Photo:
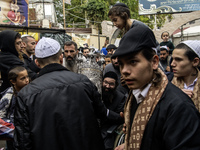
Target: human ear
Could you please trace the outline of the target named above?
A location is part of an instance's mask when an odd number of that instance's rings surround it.
[[[194,67],[197,67],[199,65],[199,61],[200,62],[198,57],[196,57],[194,58],[192,63]]]
[[[40,68],[41,68],[40,64],[38,62],[36,58],[35,60],[35,64]]]
[[[10,82],[14,87],[16,85],[16,81],[15,81],[11,79]]]
[[[61,54],[59,58],[60,64],[63,64],[63,54]]]
[[[159,58],[158,55],[154,55],[152,59],[152,66],[153,70],[156,70],[158,67],[159,62]]]

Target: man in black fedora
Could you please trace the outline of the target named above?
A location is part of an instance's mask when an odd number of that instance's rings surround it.
[[[179,89],[169,82],[165,74],[158,68],[159,58],[156,54],[156,39],[150,28],[143,24],[135,24],[124,36],[121,40],[118,48],[112,57],[118,57],[121,74],[122,74],[126,84],[129,88],[130,92],[124,108],[124,113],[126,128],[126,132],[125,143],[116,148],[115,150],[143,150],[150,149],[148,150],[191,149],[189,150],[200,149],[200,145],[199,141],[200,137],[200,120],[198,112],[190,98]]]

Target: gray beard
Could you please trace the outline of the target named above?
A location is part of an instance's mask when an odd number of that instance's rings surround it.
[[[70,60],[65,59],[65,67],[69,70],[76,73],[78,72],[77,64],[76,63],[76,59]]]
[[[65,59],[66,66],[72,67],[76,64],[76,60],[75,59],[71,60],[69,60]]]

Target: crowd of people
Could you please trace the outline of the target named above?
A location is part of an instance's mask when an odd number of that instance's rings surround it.
[[[159,45],[152,30],[145,24],[137,20],[131,21],[130,19],[131,15],[128,6],[122,3],[117,3],[109,11],[108,16],[115,26],[123,31],[123,35],[118,47],[113,44],[108,44],[102,49],[102,53],[106,55],[102,73],[102,91],[100,93],[94,83],[85,75],[78,73],[78,66],[77,61],[79,50],[83,53],[82,63],[87,63],[90,50],[87,43],[80,49],[75,41],[66,41],[63,49],[57,41],[51,38],[42,37],[37,44],[35,38],[29,35],[20,35],[18,32],[7,30],[0,32],[0,68],[2,84],[0,88],[0,139],[7,141],[6,150],[37,150],[42,149],[47,150],[65,150],[69,149],[76,150],[82,149],[87,150],[166,150],[178,149],[183,150],[196,150],[200,149],[200,83],[199,75],[200,51],[200,41],[196,40],[183,41],[175,47],[169,39],[169,33],[166,31],[161,34],[162,41]],[[109,132],[122,124],[125,137],[124,143],[116,147],[114,145],[116,134]]]

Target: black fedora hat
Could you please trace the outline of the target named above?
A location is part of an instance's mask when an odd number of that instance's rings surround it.
[[[126,55],[131,53],[136,52],[143,49],[144,48],[156,48],[157,44],[156,45],[156,40],[153,32],[148,26],[141,22],[135,20],[131,28],[123,37],[120,42],[119,46],[116,51],[113,55],[112,58],[115,57]]]

